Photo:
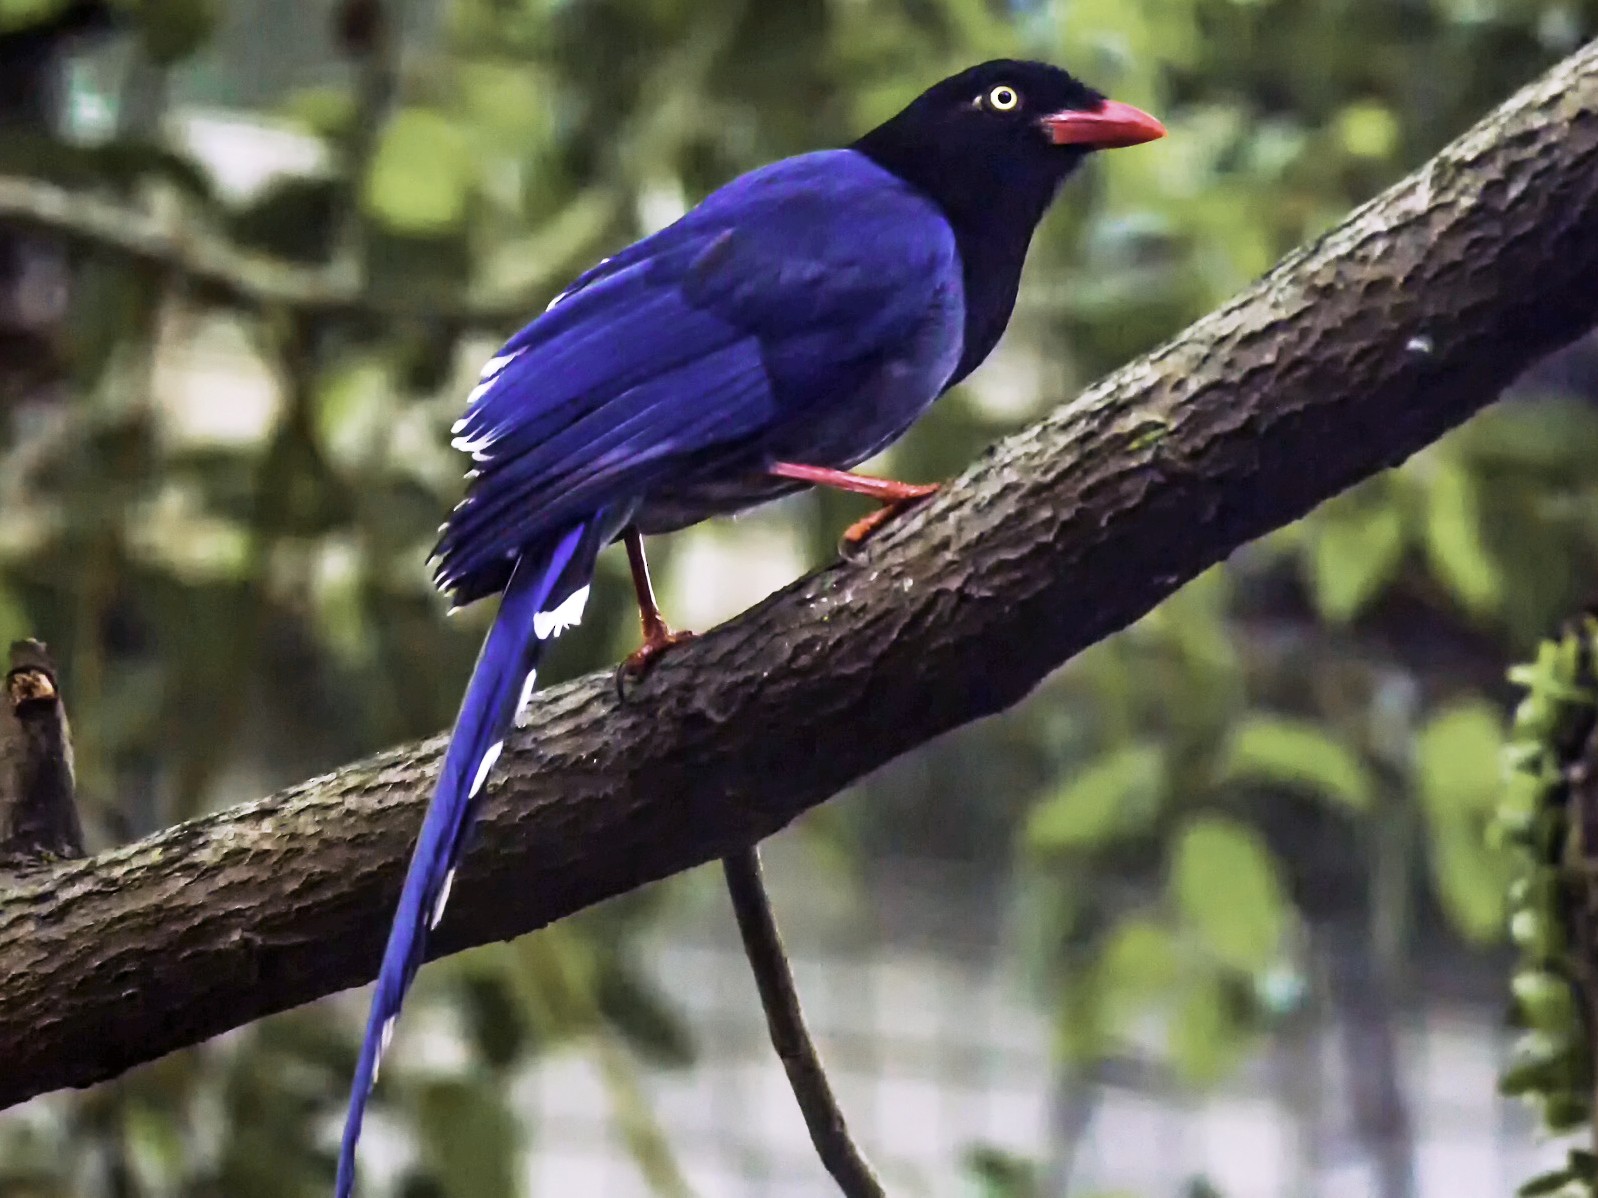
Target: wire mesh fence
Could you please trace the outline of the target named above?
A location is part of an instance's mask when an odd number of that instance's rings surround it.
[[[789,949],[808,1018],[856,1136],[893,1194],[944,1198],[983,1193],[968,1165],[974,1149],[995,1150],[1030,1163],[1038,1198],[1190,1198],[1499,1198],[1564,1154],[1561,1146],[1538,1142],[1526,1112],[1496,1095],[1495,1082],[1509,1043],[1497,1005],[1456,998],[1406,1009],[1393,1030],[1397,1101],[1390,1111],[1373,1110],[1360,1043],[1337,1013],[1312,1002],[1262,1045],[1220,1087],[1200,1093],[1179,1086],[1154,1056],[1120,1056],[1087,1070],[1067,1066],[1055,1051],[1055,1013],[1044,1009],[991,936],[991,888],[961,867],[923,863],[874,874],[865,913],[849,920],[810,920],[782,898],[806,884],[779,855],[774,882]],[[647,1099],[694,1195],[704,1198],[819,1198],[836,1192],[816,1160],[766,1029],[728,912],[707,908],[661,932],[650,964],[693,1028],[699,1056],[691,1069],[650,1073]],[[588,1055],[568,1054],[542,1061],[527,1083],[533,1194],[644,1198],[652,1194],[618,1132],[600,1068]]]

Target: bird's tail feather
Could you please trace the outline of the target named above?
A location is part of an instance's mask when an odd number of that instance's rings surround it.
[[[410,863],[381,964],[353,1084],[339,1158],[336,1196],[348,1198],[353,1188],[355,1148],[368,1099],[405,993],[424,955],[425,936],[440,920],[466,834],[487,778],[518,711],[532,691],[544,643],[580,618],[597,555],[607,531],[603,512],[570,527],[535,550],[526,551],[515,564],[497,614],[482,647],[446,750],[436,787]]]

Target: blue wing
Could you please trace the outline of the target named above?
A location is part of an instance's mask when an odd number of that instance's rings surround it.
[[[862,367],[898,350],[960,276],[952,232],[931,203],[857,153],[833,150],[790,159],[744,176],[714,194],[680,221],[591,269],[492,359],[455,430],[457,446],[472,453],[477,466],[466,497],[444,527],[436,552],[438,585],[464,602],[499,588],[518,549],[604,502],[638,498],[691,463],[746,460],[773,429],[809,415],[812,405],[845,401]]]

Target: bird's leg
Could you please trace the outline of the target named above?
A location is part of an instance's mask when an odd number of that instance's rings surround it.
[[[866,496],[877,500],[885,506],[847,527],[841,539],[844,550],[856,549],[881,525],[937,491],[940,484],[913,484],[861,475],[845,471],[781,462],[769,466],[769,473],[775,476]]]
[[[655,599],[650,578],[641,535],[635,527],[628,527],[623,534],[639,610],[644,643],[622,664],[622,673],[635,676],[645,673],[660,653],[691,638],[695,634],[686,631],[674,632],[663,618]]]

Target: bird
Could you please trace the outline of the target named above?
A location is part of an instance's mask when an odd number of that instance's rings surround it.
[[[643,644],[623,667],[638,672],[687,634],[672,631],[653,597],[641,539],[749,508],[809,485],[870,496],[883,505],[844,532],[844,544],[859,547],[879,525],[936,489],[853,473],[987,358],[1010,321],[1030,240],[1065,180],[1094,151],[1139,145],[1166,136],[1160,121],[1045,62],[997,59],[945,78],[847,147],[808,152],[760,167],[718,188],[676,221],[589,268],[489,359],[453,430],[453,445],[473,459],[464,497],[444,522],[433,556],[435,585],[458,606],[499,594],[499,606],[468,683],[405,879],[378,974],[347,1113],[337,1170],[336,1198],[351,1195],[361,1120],[406,992],[444,910],[465,840],[505,737],[533,688],[548,643],[582,617],[599,551],[617,539],[624,541],[639,605]]]

